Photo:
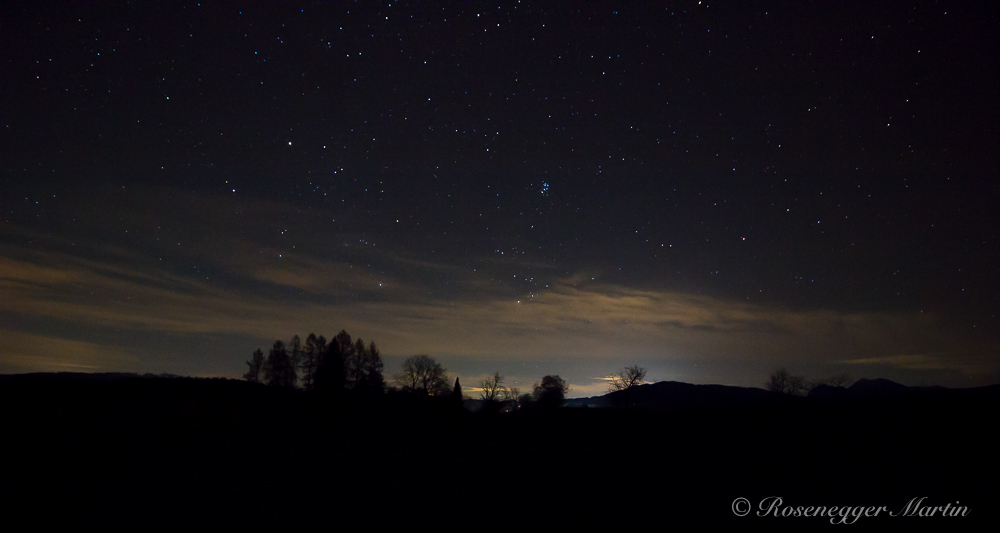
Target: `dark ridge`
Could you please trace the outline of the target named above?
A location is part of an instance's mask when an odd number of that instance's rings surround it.
[[[0,376],[0,454],[5,460],[3,499],[9,510],[73,522],[81,511],[114,517],[128,510],[154,516],[205,513],[211,516],[278,517],[313,511],[338,517],[357,516],[383,527],[413,525],[413,517],[432,515],[432,523],[481,524],[484,516],[503,517],[482,527],[490,531],[511,524],[554,523],[587,530],[617,525],[629,509],[628,528],[698,525],[735,529],[788,527],[803,530],[831,527],[827,519],[736,517],[730,508],[736,497],[745,497],[756,505],[767,496],[783,496],[786,505],[884,505],[898,511],[913,497],[928,497],[928,506],[959,502],[972,510],[962,522],[937,519],[930,527],[967,528],[977,519],[990,521],[997,490],[995,414],[1000,402],[1000,386],[971,389],[914,389],[891,395],[828,403],[778,395],[759,389],[665,382],[638,387],[636,408],[602,408],[589,398],[567,402],[596,408],[523,409],[512,413],[471,413],[449,398],[394,393],[336,398],[233,380],[68,374]],[[901,518],[859,518],[862,526],[892,529]]]
[[[630,404],[634,407],[645,409],[682,409],[700,407],[743,406],[793,401],[796,399],[770,392],[762,389],[719,385],[697,385],[672,381],[664,381],[637,386],[631,393]],[[619,391],[600,396],[568,400],[566,405],[578,407],[614,407],[620,405],[628,391]]]
[[[860,379],[848,388],[849,397],[856,398],[874,397],[885,396],[902,393],[908,389],[908,387],[886,379],[879,378],[877,379]]]

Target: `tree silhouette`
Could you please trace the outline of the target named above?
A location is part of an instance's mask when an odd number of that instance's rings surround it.
[[[406,359],[402,366],[402,373],[396,375],[395,379],[402,390],[409,392],[420,394],[439,395],[446,390],[447,377],[443,367],[427,355],[416,355]]]
[[[336,396],[342,394],[345,388],[345,374],[344,361],[341,355],[340,343],[335,339],[326,346],[326,350],[321,359],[319,366],[317,367],[314,385],[314,390],[323,394]]]
[[[524,408],[531,407],[534,403],[534,396],[528,393],[524,393],[517,397],[517,407]]]
[[[322,363],[327,349],[326,344],[326,339],[322,336],[317,337],[314,333],[310,333],[306,340],[301,364],[303,389],[312,390],[315,385],[316,372]]]
[[[487,378],[480,383],[481,393],[481,400],[488,402],[496,402],[501,398],[506,389],[503,384],[504,378],[497,372],[492,376]]]
[[[634,389],[643,383],[647,370],[637,365],[633,365],[620,370],[618,375],[612,376],[608,389],[609,394],[617,393],[610,397],[616,403],[626,407],[630,406],[634,395]]]
[[[807,390],[806,381],[803,377],[790,375],[785,368],[780,368],[772,373],[765,385],[768,391],[791,395],[800,393]]]
[[[382,392],[384,388],[384,382],[383,371],[384,365],[381,359],[380,353],[373,341],[367,348],[360,337],[355,344],[352,358],[348,361],[347,372],[347,378],[352,389],[361,392]]]
[[[300,338],[298,335],[294,335],[289,344],[288,347],[289,356],[291,361],[291,380],[293,388],[299,379],[298,373],[298,369],[301,363],[303,356],[303,350]]]
[[[647,372],[646,369],[636,365],[634,365],[620,370],[619,374],[611,377],[608,390],[609,393],[621,391],[627,391],[632,389],[643,383]]]
[[[380,352],[373,341],[366,346],[361,338],[353,342],[349,334],[343,330],[328,343],[324,337],[309,333],[304,346],[297,334],[287,345],[277,340],[266,359],[260,350],[254,353],[254,358],[246,363],[250,369],[243,377],[250,381],[263,381],[271,385],[294,388],[299,379],[298,373],[300,369],[303,389],[339,394],[346,389],[368,392],[383,392],[385,385],[383,373],[384,367]]]
[[[452,393],[452,399],[457,403],[461,403],[464,398],[461,386],[458,377],[456,377],[455,384]]]
[[[565,399],[565,395],[569,388],[568,384],[561,378],[557,375],[548,375],[543,378],[541,383],[534,386],[533,395],[534,399],[540,407],[554,407],[562,405]]]
[[[331,344],[337,344],[339,353],[343,364],[344,377],[346,389],[351,390],[357,385],[357,370],[358,366],[357,355],[357,345],[352,340],[351,336],[343,329],[331,342]]]
[[[847,373],[842,373],[827,379],[826,383],[834,387],[842,388],[846,387],[852,381],[850,377]]]
[[[520,397],[521,397],[519,388],[515,387],[511,387],[504,390],[502,399],[505,403],[509,404],[511,410],[516,410],[520,405]]]
[[[352,343],[351,336],[343,329],[330,343],[337,343],[340,356],[346,366],[349,360],[353,357],[354,351],[354,346]]]
[[[279,340],[276,340],[264,364],[263,369],[266,383],[272,386],[285,387],[290,388],[294,387],[294,370],[291,358],[287,351],[283,342]]]
[[[844,388],[852,381],[849,375],[845,373],[843,373],[809,384],[809,389],[814,388],[820,385],[826,385],[837,388]]]
[[[246,363],[249,368],[248,371],[243,377],[248,381],[254,383],[260,383],[265,360],[263,352],[259,349],[253,352],[251,360],[246,362]]]

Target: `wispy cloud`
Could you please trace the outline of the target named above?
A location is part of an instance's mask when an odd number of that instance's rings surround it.
[[[698,361],[715,377],[706,380],[745,384],[749,373],[764,375],[773,367],[785,365],[800,373],[830,374],[831,365],[886,365],[919,370],[954,369],[971,376],[994,370],[980,345],[965,359],[936,354],[961,351],[967,343],[930,314],[843,312],[831,310],[794,311],[655,288],[627,287],[604,282],[592,271],[555,276],[552,265],[532,265],[546,276],[546,286],[509,283],[522,265],[489,258],[475,259],[476,267],[434,261],[362,243],[352,235],[314,233],[311,238],[334,244],[326,247],[281,247],[273,237],[260,238],[254,221],[264,215],[289,218],[293,230],[320,216],[269,204],[238,203],[204,216],[221,225],[238,226],[245,218],[252,231],[229,232],[244,237],[213,245],[188,228],[159,248],[137,251],[82,238],[46,237],[8,225],[0,229],[9,242],[0,258],[0,312],[31,324],[71,324],[78,328],[108,328],[173,335],[238,335],[252,339],[283,338],[312,331],[331,334],[342,328],[379,344],[385,354],[425,353],[449,358],[516,359],[570,358],[603,363],[602,373],[639,360],[662,362]],[[49,368],[56,363],[35,351],[2,349],[5,369],[16,362],[19,368]],[[95,350],[71,343],[82,340],[65,336],[65,352],[79,357],[59,358],[60,364],[92,365]],[[604,385],[587,379],[593,372],[573,377],[576,393]],[[160,259],[183,248],[183,261]],[[196,266],[185,273],[177,269],[182,261]],[[192,209],[207,202],[195,198],[185,205]],[[0,332],[5,338],[17,331]]]
[[[935,353],[900,354],[843,360],[838,362],[849,365],[868,366],[891,366],[909,370],[958,371],[967,375],[989,374],[991,370],[990,360],[970,353],[934,352]]]
[[[582,397],[599,396],[608,392],[608,383],[605,378],[594,378],[589,382],[579,383],[570,383],[570,390],[567,394],[568,397]]]
[[[0,328],[0,338],[3,338],[4,346],[0,355],[0,370],[4,373],[42,372],[63,372],[67,371],[86,372],[113,371],[138,371],[141,365],[137,356],[119,348],[88,342],[31,334]]]
[[[829,311],[793,312],[672,292],[634,289],[594,282],[584,284],[573,278],[555,281],[548,291],[511,296],[478,293],[479,281],[473,275],[453,280],[461,297],[452,299],[417,298],[434,287],[386,275],[381,282],[370,281],[369,274],[342,263],[306,258],[291,260],[287,269],[248,267],[237,282],[216,284],[155,269],[139,271],[113,263],[103,263],[55,252],[26,259],[1,259],[0,287],[5,312],[44,319],[174,333],[233,333],[286,337],[289,332],[340,324],[377,335],[384,349],[398,353],[423,352],[457,356],[507,355],[512,357],[642,355],[646,356],[720,358],[766,357],[792,359],[824,357],[822,346],[835,347],[841,357],[846,353],[876,356],[878,346],[902,342],[909,328],[926,326],[926,319],[886,314],[848,314]],[[259,290],[260,284],[293,288],[311,295]],[[407,295],[403,297],[379,297],[379,291]]]

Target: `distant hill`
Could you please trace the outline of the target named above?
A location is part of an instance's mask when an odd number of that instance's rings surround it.
[[[885,379],[860,379],[849,387],[836,387],[828,385],[820,385],[812,389],[806,397],[778,394],[759,388],[716,385],[696,385],[682,382],[668,381],[642,385],[633,390],[629,399],[623,391],[591,397],[566,400],[568,407],[580,407],[613,408],[627,404],[633,408],[652,410],[666,410],[715,407],[729,407],[810,403],[873,401],[896,401],[973,400],[994,401],[1000,394],[1000,385],[967,389],[951,389],[943,387],[910,387]]]
[[[137,378],[141,375],[133,373],[117,373],[113,372],[101,373],[61,372],[54,373],[38,373],[16,374],[6,374],[0,375],[0,383],[39,382],[82,381],[112,381],[116,380]]]
[[[753,388],[662,382],[639,386],[628,399],[637,409],[522,409],[512,413],[482,416],[457,408],[450,399],[389,393],[373,397],[325,397],[236,380],[105,374],[0,375],[0,457],[7,458],[0,494],[4,506],[37,516],[55,513],[75,521],[88,512],[113,513],[154,506],[155,516],[212,509],[256,519],[261,508],[287,516],[287,509],[342,509],[381,520],[387,509],[414,509],[401,517],[456,513],[455,523],[477,523],[508,501],[468,488],[466,481],[489,473],[530,482],[512,486],[526,495],[502,510],[522,523],[549,516],[568,529],[593,529],[597,516],[621,517],[624,510],[641,509],[628,523],[642,529],[689,517],[720,531],[789,527],[812,531],[828,520],[739,516],[728,509],[738,495],[757,505],[766,497],[783,494],[787,505],[834,503],[848,497],[901,509],[916,493],[936,504],[960,501],[977,515],[990,520],[998,471],[992,422],[1000,402],[1000,385],[970,389],[906,387],[886,380],[865,380],[836,394],[860,394],[856,400],[820,401]],[[620,406],[621,392],[597,397],[568,400],[568,406]],[[883,527],[896,521],[871,517],[865,523]],[[957,531],[970,521],[949,518]]]
[[[0,375],[0,384],[10,384],[32,382],[38,383],[55,382],[106,382],[135,379],[214,379],[218,378],[193,378],[164,373],[160,374],[147,373],[142,375],[135,373],[107,372],[99,373],[66,372],[58,372],[54,373],[1,374]]]
[[[848,396],[855,398],[885,396],[902,393],[910,388],[903,385],[886,379],[879,378],[877,379],[863,379],[859,380],[847,388]]]
[[[907,391],[912,388],[886,379],[879,378],[877,379],[863,379],[859,380],[847,388],[827,385],[820,385],[810,390],[808,397],[813,400],[825,401],[883,397],[899,394]]]
[[[673,381],[665,381],[639,386],[632,392],[628,402],[632,407],[644,409],[677,409],[734,405],[751,405],[790,401],[794,401],[799,398],[780,395],[763,389],[720,385],[698,385]],[[626,394],[624,390],[595,397],[572,399],[567,401],[567,405],[573,407],[616,407],[626,401]]]

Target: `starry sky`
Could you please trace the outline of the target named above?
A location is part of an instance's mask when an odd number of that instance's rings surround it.
[[[349,333],[380,345],[390,378],[409,354],[430,354],[468,387],[497,370],[525,392],[546,373],[564,376],[576,397],[604,393],[606,376],[631,363],[648,367],[647,379],[757,386],[778,366],[815,380],[846,372],[853,378],[884,377],[910,385],[974,386],[1000,382],[1000,190],[1000,129],[997,6],[989,1],[888,3],[690,2],[153,3],[3,3],[0,22],[0,372],[115,371],[239,377],[252,351],[293,335]]]

